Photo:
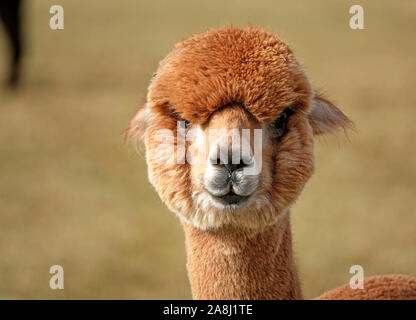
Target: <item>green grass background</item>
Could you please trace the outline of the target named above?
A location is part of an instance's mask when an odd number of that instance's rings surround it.
[[[185,1],[35,0],[25,4],[27,40],[24,84],[18,91],[0,90],[0,298],[73,298],[125,298],[130,299],[191,298],[185,267],[185,256],[182,230],[175,216],[166,209],[148,182],[144,160],[123,144],[122,133],[135,109],[145,96],[147,84],[158,63],[170,50],[175,43],[195,33],[223,25],[245,26],[249,24],[277,33],[291,44],[315,86],[323,91],[356,122],[357,132],[350,135],[350,143],[342,138],[321,138],[316,145],[316,172],[292,211],[295,254],[306,299],[349,281],[351,265],[362,264],[366,275],[397,273],[416,275],[416,247],[415,216],[416,174],[415,147],[416,127],[415,52],[416,2],[411,0],[393,1]],[[365,30],[350,30],[349,25],[349,6],[362,3],[365,11]],[[49,7],[55,4],[64,5],[65,29],[60,31],[49,30]],[[55,264],[63,265],[65,272],[65,290],[49,289],[49,267]],[[0,75],[5,76],[7,57],[5,37],[0,33]]]

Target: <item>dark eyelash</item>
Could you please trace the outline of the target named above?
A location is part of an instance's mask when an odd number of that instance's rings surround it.
[[[179,113],[178,113],[174,110],[171,108],[170,112],[170,116],[176,119],[177,126],[179,127],[179,126],[183,128],[187,129],[190,123],[188,120],[182,118]]]
[[[172,110],[171,115],[172,117],[176,119],[177,126],[182,128],[187,129],[189,125],[190,124],[188,120],[182,118],[177,112],[173,111]]]
[[[282,136],[286,132],[286,128],[287,122],[291,115],[295,113],[294,112],[291,108],[286,108],[273,123],[274,132],[274,136],[278,138]]]
[[[189,125],[189,121],[181,118],[180,118],[177,120],[178,124],[179,125],[184,128],[187,129]]]

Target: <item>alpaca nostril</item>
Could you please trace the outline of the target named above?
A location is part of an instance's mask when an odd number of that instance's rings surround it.
[[[234,171],[244,168],[246,166],[248,166],[242,161],[244,160],[240,160],[240,163],[236,164],[230,163],[232,164],[226,164],[224,165],[227,170],[231,173]]]
[[[208,163],[215,167],[219,169],[221,168],[225,169],[230,173],[243,168],[253,166],[254,162],[254,158],[250,150],[243,149],[239,148],[234,149],[233,146],[230,151],[229,148],[222,148],[217,144],[211,151],[208,159]]]

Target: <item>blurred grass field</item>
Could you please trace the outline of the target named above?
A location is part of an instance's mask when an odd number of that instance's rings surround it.
[[[208,1],[120,1],[42,0],[25,3],[27,42],[24,83],[18,91],[0,90],[0,298],[68,298],[183,299],[191,297],[185,267],[186,258],[181,227],[174,215],[166,209],[149,183],[143,159],[123,144],[122,133],[135,109],[144,98],[150,77],[173,44],[195,33],[223,25],[243,26],[250,24],[277,33],[291,44],[315,86],[323,91],[354,120],[357,130],[348,140],[330,137],[319,139],[316,145],[317,171],[292,211],[295,253],[306,299],[349,281],[351,265],[362,264],[366,275],[397,273],[416,275],[416,154],[415,147],[416,127],[415,54],[416,2],[411,0],[395,1],[363,1],[366,30],[349,29],[349,7],[357,1]],[[65,29],[57,32],[49,29],[49,7],[55,4],[63,5],[65,12]],[[63,265],[65,272],[65,290],[49,289],[49,267],[55,264]],[[5,35],[0,33],[0,76],[5,76],[7,57]]]

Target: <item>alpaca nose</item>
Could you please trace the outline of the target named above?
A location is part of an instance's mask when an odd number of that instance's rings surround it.
[[[222,140],[211,148],[208,160],[209,164],[206,168],[204,176],[204,184],[205,188],[212,196],[222,198],[219,200],[222,204],[224,201],[229,204],[241,201],[252,194],[257,189],[259,178],[258,173],[252,171],[257,161],[255,159],[248,143],[232,144],[226,143]]]
[[[254,159],[250,154],[250,152],[243,152],[238,148],[231,150],[225,150],[220,148],[218,155],[212,154],[210,158],[210,163],[218,168],[225,168],[230,174],[238,170],[243,169],[252,165],[254,160]]]
[[[238,202],[244,198],[250,196],[257,189],[258,185],[259,179],[257,174],[246,174],[246,168],[248,171],[255,165],[254,157],[242,157],[237,159],[235,156],[232,162],[230,155],[228,158],[219,157],[215,156],[214,158],[210,158],[210,165],[208,166],[204,175],[204,185],[207,191],[216,197],[223,197],[222,200],[228,202],[228,204],[234,203],[233,200]],[[229,196],[229,199],[224,197]]]
[[[244,171],[246,174],[246,170],[254,166],[254,153],[252,152],[252,148],[250,144],[250,140],[244,137],[241,137],[239,130],[232,130],[227,132],[217,140],[215,142],[210,149],[209,156],[209,164],[217,169],[222,169],[223,173],[228,173],[230,178],[234,173]]]

